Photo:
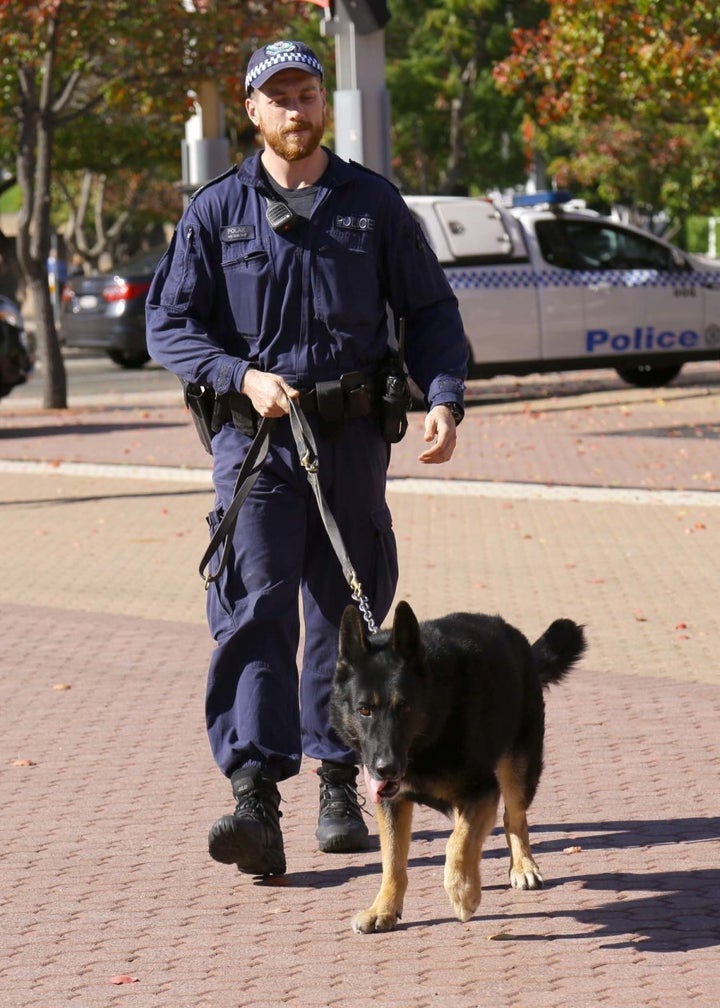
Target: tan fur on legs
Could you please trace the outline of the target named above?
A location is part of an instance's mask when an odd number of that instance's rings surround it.
[[[496,822],[499,797],[496,793],[476,803],[455,809],[455,826],[447,844],[444,878],[444,886],[456,916],[463,922],[468,921],[481,902],[481,875],[480,862],[484,841]]]
[[[530,846],[524,784],[524,768],[520,759],[507,756],[501,759],[496,769],[496,773],[501,789],[505,806],[504,819],[504,827],[511,858],[509,873],[511,887],[519,889],[537,889],[543,887],[543,879],[539,869],[532,856]]]
[[[382,861],[382,879],[380,889],[371,907],[358,913],[353,921],[353,930],[359,933],[383,932],[392,930],[402,915],[403,902],[408,880],[407,865],[411,838],[413,806],[411,802],[400,799],[391,803],[380,803],[377,807],[377,812]]]

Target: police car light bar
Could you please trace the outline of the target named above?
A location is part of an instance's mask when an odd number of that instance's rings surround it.
[[[530,207],[542,204],[549,205],[560,205],[572,201],[572,195],[569,191],[563,190],[547,190],[533,193],[519,194],[514,194],[512,198],[512,207]]]

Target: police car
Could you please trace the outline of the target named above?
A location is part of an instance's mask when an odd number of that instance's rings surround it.
[[[720,265],[686,253],[647,232],[586,210],[563,192],[516,196],[511,206],[469,197],[405,196],[405,200],[420,222],[459,300],[470,349],[469,377],[486,377],[593,368],[614,368],[624,381],[637,386],[661,386],[675,378],[685,362],[720,359]]]

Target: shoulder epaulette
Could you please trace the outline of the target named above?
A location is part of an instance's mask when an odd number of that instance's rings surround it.
[[[191,202],[202,192],[206,189],[218,183],[234,174],[238,172],[238,165],[234,165],[229,168],[217,176],[209,180],[201,185],[191,194],[190,199]]]
[[[401,194],[399,189],[387,176],[349,158],[348,163],[354,167],[362,170],[382,180],[398,192],[398,194]]]

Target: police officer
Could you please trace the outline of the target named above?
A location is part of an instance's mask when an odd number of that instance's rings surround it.
[[[350,594],[296,450],[287,414],[289,397],[298,400],[317,438],[321,486],[378,624],[391,606],[397,582],[397,553],[385,496],[388,447],[377,419],[373,387],[388,350],[387,307],[406,320],[406,367],[428,401],[422,462],[439,463],[451,458],[462,413],[467,350],[457,302],[432,251],[396,189],[383,177],[337,157],[321,144],[327,115],[322,66],[311,48],[299,41],[278,41],[254,52],[246,72],[246,112],[264,139],[264,149],[198,191],[182,217],[149,291],[147,314],[148,347],[153,357],[186,381],[210,387],[229,409],[212,442],[215,507],[208,520],[214,530],[231,502],[236,477],[260,417],[278,417],[261,474],[240,511],[227,566],[207,592],[208,623],[216,641],[207,682],[206,721],[213,757],[232,785],[237,808],[211,825],[209,855],[253,875],[282,874],[286,869],[277,783],[299,772],[302,755],[319,760],[320,808],[316,837],[321,850],[331,852],[365,850],[369,838],[357,798],[355,758],[329,727],[327,706],[337,655],[338,626]],[[300,638],[299,595],[305,628],[300,678],[296,658]]]

